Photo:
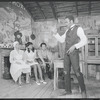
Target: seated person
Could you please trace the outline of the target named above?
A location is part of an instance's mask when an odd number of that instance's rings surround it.
[[[31,71],[30,67],[27,63],[26,65],[24,61],[24,55],[23,57],[24,51],[22,50],[20,50],[19,42],[15,41],[13,44],[14,48],[15,49],[10,52],[10,61],[11,65],[10,69],[10,73],[14,81],[17,82],[18,79],[20,86],[22,82],[21,81],[21,77],[22,73],[26,73],[26,83],[29,83],[29,75]]]
[[[42,76],[42,72],[39,64],[35,59],[36,59],[36,51],[33,46],[32,42],[29,42],[24,45],[26,46],[25,57],[26,63],[32,67],[33,69],[34,67],[34,72],[36,80],[37,85],[40,85],[40,82],[44,83],[45,84],[47,83],[43,80]],[[39,83],[39,80],[37,74],[37,69],[39,72],[40,77],[41,79]]]
[[[44,73],[47,73],[49,79],[50,78],[51,79],[53,75],[53,69],[52,71],[53,67],[52,58],[52,54],[48,49],[47,51],[47,47],[46,43],[41,43],[40,46],[40,50],[38,50],[38,56],[40,59],[41,60],[38,59],[39,64],[40,63],[44,70]],[[44,75],[44,74],[43,73],[43,75]],[[44,78],[45,78],[45,77],[44,76]]]

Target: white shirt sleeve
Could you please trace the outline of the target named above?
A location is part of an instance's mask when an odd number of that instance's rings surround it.
[[[13,63],[14,62],[13,55],[13,51],[11,51],[10,54],[10,63]]]
[[[57,33],[56,35],[53,35],[58,41],[62,43],[65,42],[66,34],[66,32],[69,30],[66,30],[64,34],[61,36]]]
[[[83,30],[82,27],[79,27],[77,31],[77,35],[80,39],[79,43],[75,44],[76,49],[80,49],[78,48],[82,47],[87,44],[87,39],[86,35],[85,35]]]
[[[13,49],[10,53],[10,60],[9,58],[10,62],[11,63],[15,63],[16,61],[16,59],[14,59],[15,53]]]

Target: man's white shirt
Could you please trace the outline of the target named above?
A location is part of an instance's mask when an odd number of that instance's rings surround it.
[[[77,31],[77,35],[80,39],[80,41],[79,42],[75,44],[76,49],[78,49],[82,47],[87,44],[87,38],[85,34],[83,29],[81,28],[83,27],[78,27]],[[65,42],[66,34],[68,30],[68,28],[62,36],[60,36],[57,32],[56,36],[54,33],[53,35],[58,41],[62,43]],[[75,25],[74,23],[70,28],[71,28],[72,30]]]

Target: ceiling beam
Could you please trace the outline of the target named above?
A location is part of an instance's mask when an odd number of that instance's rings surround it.
[[[89,1],[89,15],[91,15],[91,1]]]
[[[22,4],[30,15],[31,17],[31,19],[32,17],[34,21],[35,19],[33,15],[29,9],[25,6],[24,2],[21,2]]]
[[[55,18],[56,20],[57,18],[57,16],[55,11],[54,4],[51,2],[49,2],[50,5],[54,16]]]
[[[68,12],[71,13],[76,12],[71,9],[68,10],[60,11],[55,12],[58,14],[59,13],[65,12],[64,13]]]
[[[77,1],[75,2],[76,6],[76,14],[78,17],[78,2]]]
[[[76,7],[76,4],[72,5],[64,5],[66,6],[62,5],[62,6],[57,5],[56,8],[59,9],[65,8]],[[78,1],[75,2],[77,2],[77,6],[81,7],[82,6],[88,6],[88,4],[78,4]]]
[[[45,15],[38,2],[35,2],[37,5],[41,13],[44,18],[45,20],[46,18],[46,16]]]

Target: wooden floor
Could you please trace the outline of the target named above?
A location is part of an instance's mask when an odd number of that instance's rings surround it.
[[[32,78],[30,84],[25,84],[24,82],[22,86],[20,86],[17,84],[13,82],[15,81],[11,80],[0,79],[0,98],[82,98],[80,93],[76,92],[77,91],[72,90],[73,94],[72,95],[60,96],[59,95],[60,93],[64,91],[64,89],[58,89],[54,91],[53,86],[53,80],[47,79],[46,78],[47,84],[45,85],[46,84],[42,84],[39,86],[37,85],[33,79]],[[92,80],[85,80],[87,91],[88,98],[100,98],[100,81]]]

